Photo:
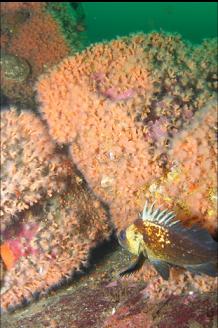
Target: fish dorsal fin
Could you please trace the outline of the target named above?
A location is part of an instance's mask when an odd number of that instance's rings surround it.
[[[211,236],[206,229],[204,229],[197,225],[193,225],[192,227],[187,227],[181,224],[181,221],[175,219],[175,212],[170,212],[166,209],[164,210],[156,209],[154,208],[155,202],[149,207],[147,201],[144,207],[142,216],[142,220],[154,223],[164,227],[177,233],[182,233],[183,237],[190,239],[195,240],[204,244],[209,250],[216,251],[217,249],[217,242],[214,241]]]
[[[216,251],[218,252],[218,243],[214,240],[213,239],[207,230],[197,225],[193,225],[193,226],[189,228],[185,227],[182,227],[182,230],[183,234],[190,238],[197,240],[202,243],[210,250]],[[216,254],[218,255],[218,253]]]
[[[179,221],[173,220],[175,219],[175,215],[174,212],[169,212],[166,208],[165,210],[161,210],[158,208],[155,209],[155,201],[149,208],[147,200],[146,202],[143,211],[142,216],[142,220],[147,221],[148,221],[159,224],[160,225],[170,227],[179,224]]]

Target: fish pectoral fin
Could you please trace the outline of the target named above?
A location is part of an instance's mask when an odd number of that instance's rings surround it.
[[[144,254],[141,252],[138,257],[137,260],[133,263],[126,269],[119,273],[120,278],[121,277],[127,275],[129,275],[141,269],[142,265],[144,264],[145,258]]]
[[[149,259],[152,265],[154,266],[156,270],[161,276],[164,280],[168,280],[169,278],[170,269],[170,265],[166,262],[160,260],[154,259]]]
[[[218,276],[218,267],[216,263],[209,262],[205,263],[196,265],[189,265],[184,267],[188,270],[196,274],[205,274],[209,276],[216,277]]]
[[[147,259],[148,259],[148,255],[146,250],[145,247],[140,244],[138,249],[138,253],[140,256],[141,252],[144,256],[144,260]]]

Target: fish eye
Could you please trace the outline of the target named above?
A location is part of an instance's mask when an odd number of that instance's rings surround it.
[[[125,240],[126,237],[125,230],[121,230],[119,234],[119,238],[121,241]]]

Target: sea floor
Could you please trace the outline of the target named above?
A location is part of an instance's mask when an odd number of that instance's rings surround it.
[[[145,296],[143,292],[146,286],[146,281],[133,281],[122,279],[118,279],[118,273],[125,267],[129,265],[131,259],[128,253],[113,242],[102,246],[104,255],[99,255],[100,249],[93,252],[91,269],[87,272],[77,277],[71,282],[37,301],[13,313],[2,315],[1,328],[42,328],[46,327],[57,328],[132,328],[169,328],[180,327],[201,328],[205,327],[210,328],[217,328],[217,295],[213,294],[173,296],[161,302],[151,303]]]

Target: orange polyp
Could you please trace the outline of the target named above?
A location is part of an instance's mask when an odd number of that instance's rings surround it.
[[[14,265],[15,261],[15,257],[12,250],[11,249],[9,244],[7,243],[5,243],[0,246],[0,254],[3,261],[5,265],[8,270],[12,268]]]
[[[191,192],[195,191],[198,187],[199,186],[195,183],[193,183],[190,185],[189,192]]]

